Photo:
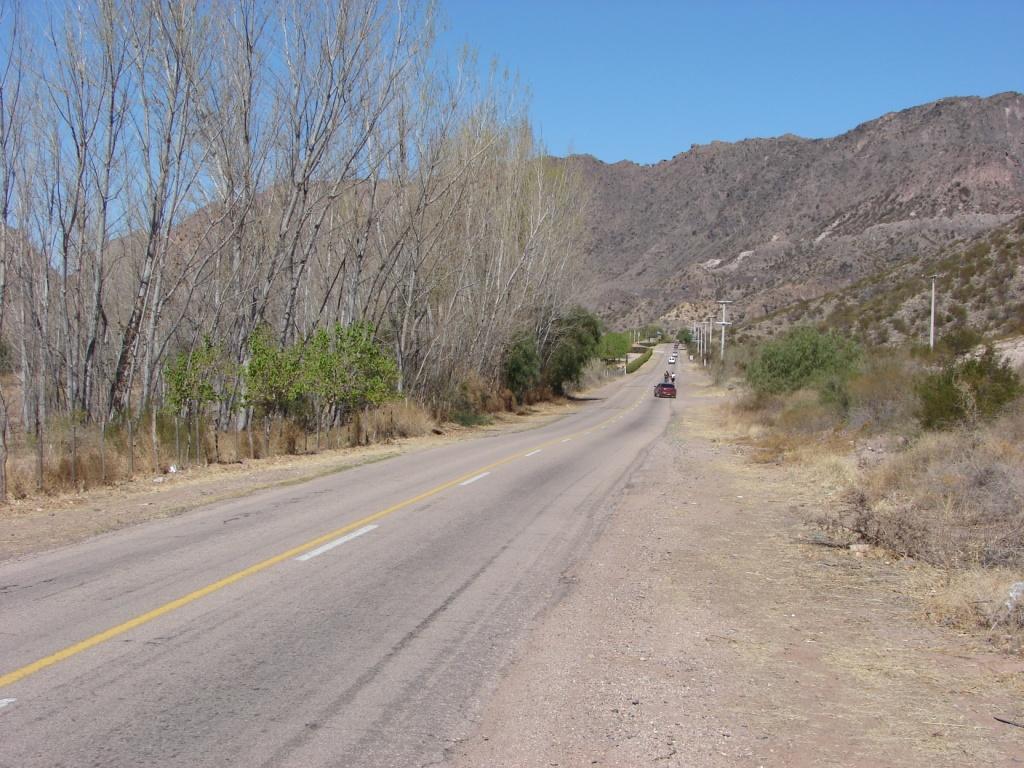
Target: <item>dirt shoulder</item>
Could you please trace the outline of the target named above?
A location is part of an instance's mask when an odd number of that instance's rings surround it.
[[[631,478],[594,550],[567,578],[575,585],[566,598],[542,619],[465,740],[451,748],[453,766],[975,766],[1024,766],[1024,730],[993,718],[1024,723],[1024,662],[920,620],[920,605],[908,592],[912,565],[807,544],[806,514],[827,501],[827,490],[814,478],[780,466],[755,464],[723,437],[718,409],[722,397],[689,374],[679,402],[680,416]]]
[[[12,502],[0,508],[0,561],[74,543],[99,534],[156,519],[174,516],[207,504],[247,495],[269,487],[298,483],[404,453],[426,450],[453,441],[477,438],[485,435],[534,428],[575,411],[579,404],[571,400],[534,405],[522,415],[498,414],[488,426],[468,428],[446,423],[440,435],[434,434],[363,447],[326,450],[316,454],[274,457],[252,461],[196,467],[173,474],[155,476],[142,473],[133,481],[79,493],[30,498]]]

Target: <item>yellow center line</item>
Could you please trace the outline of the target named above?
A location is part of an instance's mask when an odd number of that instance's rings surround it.
[[[40,671],[196,601],[235,583],[389,515],[445,491],[468,479],[522,457],[523,453],[517,452],[460,476],[400,502],[331,531],[281,553],[243,569],[212,583],[117,625],[105,630],[38,660],[0,676],[0,688],[10,685]],[[546,447],[561,441],[561,436],[533,447]],[[589,434],[594,428],[570,434],[570,438]],[[601,424],[609,423],[614,417],[610,417]]]

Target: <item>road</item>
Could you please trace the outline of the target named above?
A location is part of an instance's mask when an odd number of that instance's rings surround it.
[[[664,345],[642,371],[604,388],[580,412],[535,430],[475,439],[362,467],[295,486],[280,488],[103,536],[56,551],[0,564],[0,766],[408,766],[441,763],[454,739],[462,737],[532,624],[565,594],[564,571],[585,554],[601,530],[614,496],[635,464],[665,431],[677,401],[651,398],[652,386],[666,366]]]

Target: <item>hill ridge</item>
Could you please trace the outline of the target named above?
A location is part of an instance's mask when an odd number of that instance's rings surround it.
[[[700,145],[650,166],[623,160],[611,165],[591,156],[573,155],[558,160],[575,168],[593,190],[584,245],[586,275],[580,287],[583,302],[618,324],[660,319],[687,321],[715,297],[740,300],[739,315],[772,311],[792,301],[821,295],[877,271],[996,227],[1024,211],[1024,95],[1010,91],[987,97],[948,97],[877,117],[832,138],[811,139],[788,135]]]

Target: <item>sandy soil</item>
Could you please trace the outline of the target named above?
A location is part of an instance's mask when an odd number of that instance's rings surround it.
[[[565,578],[574,584],[567,597],[540,621],[466,738],[451,748],[450,763],[455,766],[1024,766],[1024,729],[1001,723],[996,717],[1024,724],[1024,660],[995,653],[971,639],[925,624],[911,591],[913,565],[807,544],[812,530],[802,522],[825,500],[820,482],[785,467],[752,463],[740,448],[722,439],[719,395],[710,389],[684,387],[679,418],[632,476],[592,554]]]
[[[241,496],[272,486],[301,482],[406,452],[423,450],[448,442],[476,437],[490,433],[528,429],[573,412],[579,405],[571,401],[532,405],[523,416],[498,414],[491,425],[471,428],[446,423],[440,436],[435,434],[364,447],[324,451],[316,455],[285,456],[189,469],[175,474],[155,476],[142,474],[136,480],[110,487],[51,497],[36,497],[13,502],[0,508],[0,561],[77,542],[89,537],[155,519],[176,515],[203,505]]]

